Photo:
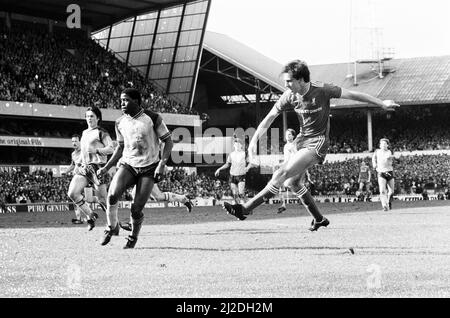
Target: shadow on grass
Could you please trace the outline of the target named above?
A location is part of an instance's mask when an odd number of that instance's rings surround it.
[[[397,247],[388,247],[358,246],[352,247],[353,253],[350,251],[350,247],[334,246],[280,246],[276,247],[234,248],[215,248],[193,247],[160,246],[162,247],[136,247],[135,250],[163,250],[186,251],[215,252],[246,252],[269,251],[296,250],[325,251],[331,251],[335,252],[337,251],[341,252],[333,254],[349,254],[372,255],[450,255],[450,251],[440,251],[422,250],[419,248]]]

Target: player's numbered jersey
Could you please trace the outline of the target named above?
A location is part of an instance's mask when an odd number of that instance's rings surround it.
[[[247,174],[245,170],[246,166],[246,156],[245,151],[234,151],[229,154],[227,161],[227,162],[231,163],[230,174],[230,175],[235,176],[239,176]]]
[[[108,146],[112,147],[111,148],[111,154],[113,149],[112,146],[112,142],[108,132],[104,129],[100,127],[94,128],[89,128],[83,131],[82,136],[80,140],[80,145],[82,161],[85,164],[93,163],[102,164],[107,162],[107,155],[102,155],[94,152],[97,149],[102,149]]]
[[[305,137],[314,137],[322,135],[328,136],[329,130],[328,122],[330,111],[330,99],[335,98],[340,98],[343,90],[339,87],[331,84],[326,84],[319,82],[311,82],[310,88],[305,95],[295,94],[289,89],[284,92],[274,106],[278,112],[293,110],[297,114],[301,129],[300,134]]]
[[[289,143],[286,143],[283,150],[284,154],[284,160],[285,162],[289,161],[289,160],[297,151],[297,146],[295,142],[290,142],[292,143],[287,142]]]
[[[124,148],[121,162],[137,168],[141,167],[145,167],[157,162],[160,158],[159,153],[160,146],[159,145],[160,140],[163,142],[172,136],[160,115],[154,112],[142,110],[133,117],[125,114],[116,120],[116,134],[118,143],[124,144]]]

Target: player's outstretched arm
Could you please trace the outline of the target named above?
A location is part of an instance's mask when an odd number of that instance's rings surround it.
[[[362,102],[366,102],[375,105],[379,106],[385,110],[390,111],[396,110],[394,109],[401,106],[400,105],[391,100],[384,100],[384,101],[378,98],[365,93],[349,90],[342,88],[342,93],[340,98],[343,99],[348,99]]]
[[[232,165],[231,164],[227,159],[227,162],[216,170],[215,172],[215,176],[218,177],[221,170],[223,170],[228,168]]]
[[[268,129],[276,118],[278,117],[279,113],[277,106],[279,106],[277,102],[272,108],[271,110],[261,122],[258,126],[249,144],[248,151],[251,163],[253,158],[256,155],[257,143],[260,138],[266,133]]]

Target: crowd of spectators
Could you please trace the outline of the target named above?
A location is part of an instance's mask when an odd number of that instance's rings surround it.
[[[192,197],[211,198],[217,199],[219,200],[225,197],[230,198],[233,196],[229,184],[226,180],[221,180],[214,177],[212,173],[202,173],[198,174],[194,173],[189,174],[181,168],[177,168],[167,173],[166,178],[158,184],[161,191],[168,191],[183,194],[187,194]]]
[[[45,24],[22,22],[13,20],[11,29],[6,28],[4,21],[0,21],[0,100],[63,105],[90,106],[94,105],[103,108],[120,108],[119,95],[122,90],[127,87],[135,87],[141,91],[144,107],[149,106],[157,112],[168,113],[198,114],[196,112],[170,99],[142,76],[139,72],[132,69],[98,44],[93,39],[88,39],[85,32],[56,27],[51,34]]]
[[[430,190],[443,192],[450,187],[450,155],[425,155],[401,156],[394,160],[395,194],[421,194],[425,191]],[[312,182],[311,187],[313,194],[318,195],[334,195],[338,194],[347,195],[356,195],[359,187],[358,180],[359,168],[363,159],[350,159],[343,162],[332,162],[314,166],[313,168],[309,170]],[[376,172],[372,168],[371,179],[371,192],[375,194],[379,194]],[[370,167],[372,166],[370,158],[364,160]]]
[[[388,138],[391,142],[392,150],[397,151],[446,150],[450,149],[450,129],[447,128],[450,121],[450,108],[445,105],[441,106],[436,105],[432,107],[422,106],[414,106],[401,108],[394,113],[388,113],[380,111],[373,111],[372,118],[373,148],[377,148],[380,138]],[[345,110],[333,115],[330,120],[330,145],[328,153],[338,154],[339,153],[359,153],[368,152],[367,133],[367,116],[365,111],[353,110]],[[268,154],[282,154],[285,142],[283,133],[279,133],[280,138],[277,145],[271,144],[271,138],[268,137],[268,144],[261,143],[261,151]]]
[[[61,202],[66,202],[70,201],[67,195],[67,190],[70,182],[70,178],[64,177],[54,177],[52,171],[46,170],[39,170],[29,173],[14,169],[13,170],[0,172],[0,202],[5,203],[18,203]]]
[[[448,123],[450,119],[450,109],[444,105],[429,107],[419,106],[403,107],[393,113],[380,112],[374,112],[372,116],[373,138],[375,148],[378,147],[378,141],[382,138],[388,138],[391,142],[392,150],[397,151],[437,150],[450,149],[450,131],[448,128]],[[347,113],[339,114],[331,118],[330,145],[329,153],[359,153],[368,151],[367,136],[367,125],[365,112],[357,111],[348,111]]]
[[[430,191],[444,193],[450,200],[449,188],[450,184],[450,155],[416,155],[414,156],[402,156],[394,160],[395,194],[423,194]],[[30,173],[12,169],[12,170],[0,172],[0,202],[7,203],[63,202],[69,202],[66,192],[72,176],[54,177],[51,171],[37,171]],[[362,159],[351,159],[344,162],[332,162],[314,166],[309,170],[311,182],[307,184],[313,195],[358,195],[358,175]],[[218,199],[232,198],[232,193],[228,181],[215,178],[212,173],[189,173],[182,168],[175,168],[167,172],[164,180],[157,184],[161,191],[168,191],[188,195],[192,198]],[[371,191],[374,195],[379,193],[376,174],[372,169]],[[252,197],[256,191],[250,183],[247,192],[248,197]],[[365,159],[367,163],[371,166],[370,160]]]
[[[60,177],[53,176],[52,172],[48,170],[38,170],[34,172],[24,172],[18,169],[11,169],[7,171],[0,172],[0,202],[7,203],[29,203],[52,202],[70,202],[67,193],[68,187],[71,180],[71,175],[64,175]],[[168,191],[180,194],[186,194],[193,198],[212,198],[217,199],[228,198],[232,198],[232,194],[228,182],[222,180],[218,180],[211,175],[203,173],[198,175],[195,173],[189,174],[181,168],[177,168],[167,172],[165,179],[158,184],[161,191]],[[130,188],[125,197],[131,199],[130,195],[131,189]]]

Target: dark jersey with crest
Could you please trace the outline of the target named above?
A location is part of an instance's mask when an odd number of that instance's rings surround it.
[[[328,139],[329,131],[330,100],[333,98],[340,98],[343,90],[339,87],[331,84],[326,84],[319,82],[311,82],[310,88],[305,95],[295,94],[289,89],[283,93],[279,100],[274,105],[279,113],[284,111],[293,110],[297,114],[300,125],[300,134],[304,137],[309,137],[326,136]]]

